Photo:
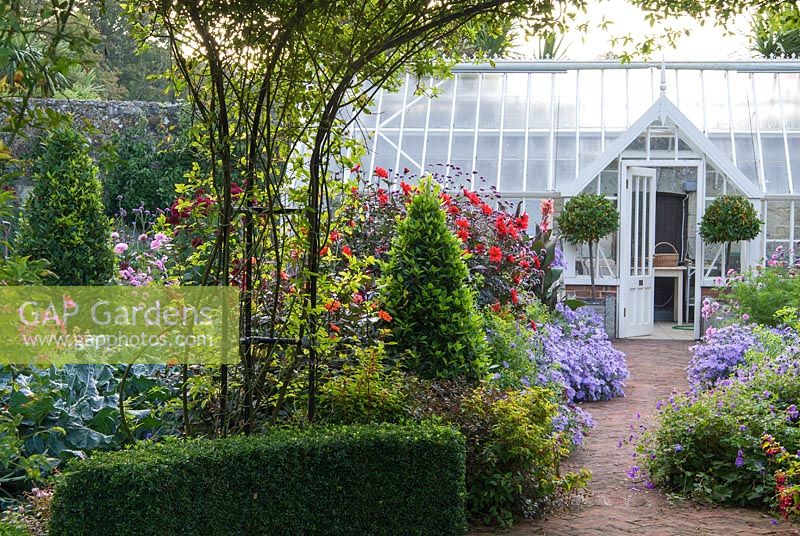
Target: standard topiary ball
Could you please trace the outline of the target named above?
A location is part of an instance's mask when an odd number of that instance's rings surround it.
[[[568,200],[557,220],[559,232],[569,242],[575,244],[592,244],[617,230],[619,226],[619,214],[611,201],[600,195],[594,194],[581,194]]]
[[[420,192],[413,196],[405,219],[398,225],[383,273],[382,294],[386,309],[391,315],[391,339],[394,344],[389,347],[402,361],[406,367],[425,379],[458,377],[476,380],[485,372],[487,349],[480,318],[476,311],[475,295],[468,285],[468,270],[463,260],[460,241],[447,227],[445,214],[441,207],[438,192],[429,182],[424,182]]]
[[[98,171],[88,153],[88,146],[84,137],[70,127],[61,127],[45,139],[35,162],[32,176],[34,188],[26,204],[17,241],[18,254],[48,260],[54,276],[46,279],[44,283],[63,285],[104,285],[112,278],[114,260],[110,245],[111,221],[104,215]]]
[[[751,240],[757,237],[760,231],[761,222],[753,206],[745,197],[734,195],[724,195],[717,198],[707,207],[701,222],[700,235],[707,243],[726,243]]]

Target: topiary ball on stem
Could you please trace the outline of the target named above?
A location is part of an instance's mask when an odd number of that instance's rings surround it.
[[[595,296],[595,247],[600,239],[618,230],[620,217],[613,203],[602,195],[592,194],[581,194],[568,200],[557,220],[558,228],[561,236],[574,245],[589,244],[591,294],[593,300]]]
[[[706,209],[700,225],[700,234],[705,242],[713,244],[717,243],[725,244],[726,250],[725,263],[730,263],[731,244],[735,242],[752,240],[758,236],[762,222],[758,219],[758,215],[754,207],[746,197],[735,195],[724,195],[715,199]]]
[[[421,190],[412,197],[405,219],[398,224],[381,281],[382,296],[386,310],[392,315],[390,348],[406,367],[425,379],[454,378],[479,379],[485,371],[487,348],[473,290],[468,285],[468,269],[463,259],[460,241],[447,226],[446,219],[437,188],[428,181],[423,181]]]

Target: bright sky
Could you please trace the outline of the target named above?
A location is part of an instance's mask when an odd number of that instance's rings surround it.
[[[642,37],[653,31],[641,11],[624,0],[592,0],[589,4],[588,14],[579,16],[578,22],[583,22],[588,19],[595,22],[589,25],[589,33],[582,33],[576,30],[571,31],[564,39],[564,45],[568,45],[563,59],[574,60],[586,60],[599,59],[606,53],[612,51],[611,38],[629,33],[636,37]],[[726,35],[725,30],[713,26],[712,21],[702,27],[694,19],[687,17],[671,22],[672,27],[685,27],[691,29],[691,35],[681,37],[675,49],[665,46],[663,53],[665,60],[732,60],[753,58],[753,53],[749,49],[747,34],[749,30],[749,18],[741,15],[730,29],[734,35]],[[531,57],[538,48],[538,43],[534,41],[520,43],[519,50],[525,57]],[[595,27],[604,17],[615,22],[605,31]],[[655,52],[651,59],[660,60],[663,52]]]

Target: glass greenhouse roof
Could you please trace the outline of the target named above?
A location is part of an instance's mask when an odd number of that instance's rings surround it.
[[[644,63],[539,61],[535,62],[498,62],[495,68],[487,65],[462,65],[455,67],[453,79],[423,81],[425,86],[438,87],[433,99],[418,91],[418,82],[408,76],[399,92],[382,92],[376,95],[374,112],[361,119],[369,151],[364,164],[418,173],[437,164],[449,163],[467,171],[476,170],[501,191],[527,197],[571,190],[583,170],[619,138],[659,99],[662,89],[662,64]],[[763,196],[800,196],[800,61],[771,60],[754,62],[664,63],[664,96],[732,162]],[[703,157],[682,139],[676,126],[654,122],[637,137],[621,155],[679,159]]]

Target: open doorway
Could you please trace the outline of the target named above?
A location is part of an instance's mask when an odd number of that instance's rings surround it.
[[[701,165],[700,161],[638,161],[626,162],[622,193],[621,258],[625,264],[621,266],[619,327],[621,336],[652,336],[657,338],[694,339],[694,331],[691,325],[694,319],[696,238],[697,208],[696,186]]]

